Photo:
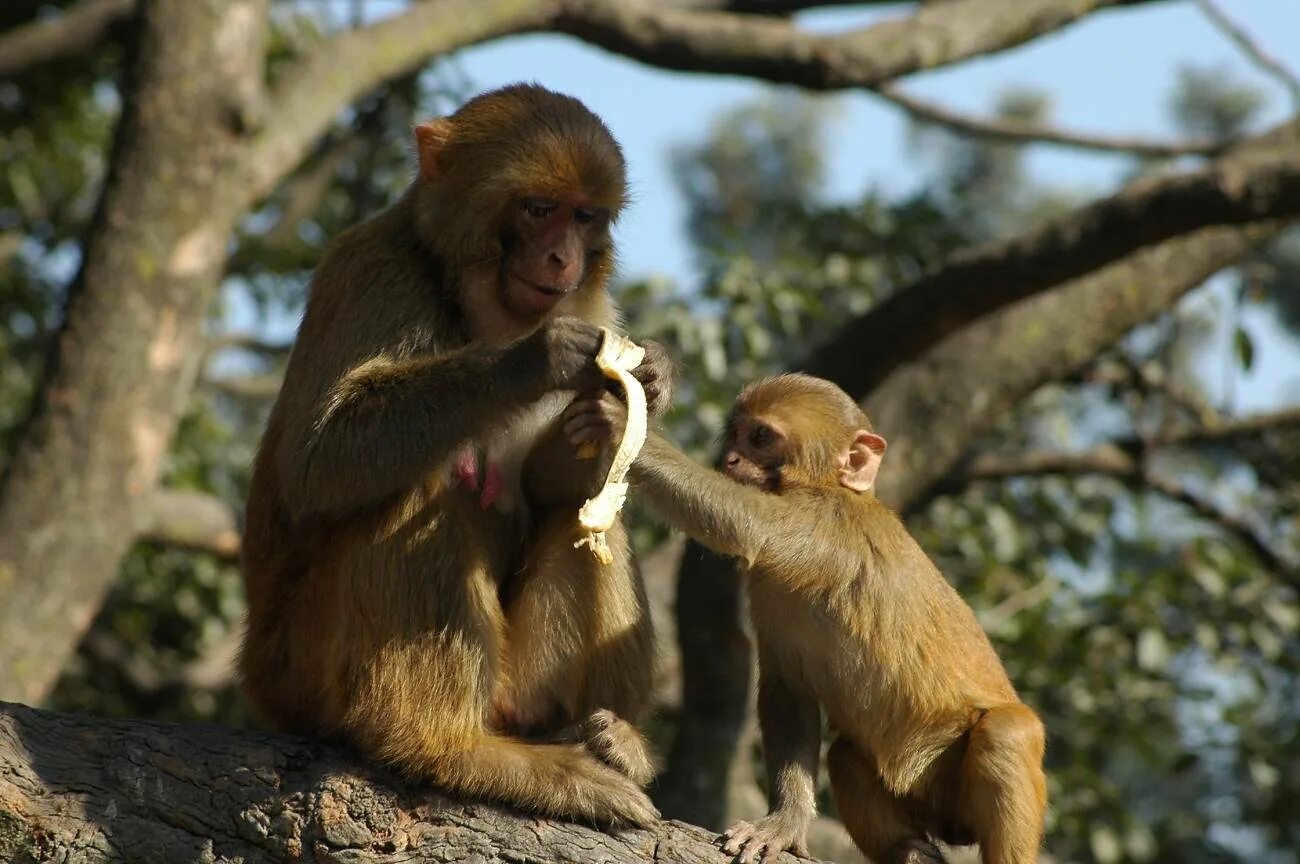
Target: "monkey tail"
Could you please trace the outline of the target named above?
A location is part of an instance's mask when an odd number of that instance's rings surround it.
[[[421,760],[399,759],[399,765],[410,775],[428,779],[452,795],[495,800],[531,813],[593,824],[646,826],[661,816],[646,795],[634,782],[596,759],[582,745],[535,744],[483,733],[468,749],[450,753],[440,753]]]

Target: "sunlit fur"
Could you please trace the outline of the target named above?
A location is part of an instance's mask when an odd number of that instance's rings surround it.
[[[877,863],[938,861],[932,838],[958,844],[978,841],[987,864],[1031,864],[1038,856],[1046,800],[1043,727],[1032,710],[1021,703],[972,611],[938,571],[897,517],[871,494],[841,486],[833,467],[856,430],[871,428],[851,399],[831,383],[795,374],[755,383],[738,399],[734,413],[768,422],[784,434],[788,458],[777,494],[737,483],[693,463],[657,436],[648,441],[634,469],[635,491],[674,524],[718,553],[736,557],[747,577],[760,663],[759,709],[772,798],[770,817],[732,831],[734,851],[765,844],[798,849],[813,814],[821,710],[837,735],[827,758],[836,807],[859,848]]]
[[[622,158],[607,130],[578,101],[534,87],[515,87],[480,96],[420,140],[421,156],[434,164],[394,206],[332,241],[313,277],[305,316],[254,466],[243,547],[250,616],[239,666],[246,694],[265,719],[282,729],[343,739],[410,775],[463,795],[490,797],[542,814],[606,824],[649,821],[655,812],[636,784],[577,744],[537,744],[522,736],[548,737],[604,708],[635,722],[649,692],[653,640],[643,587],[620,524],[608,535],[616,561],[604,567],[579,548],[576,511],[609,456],[578,463],[553,420],[569,395],[543,395],[544,370],[520,363],[507,334],[482,313],[498,301],[488,284],[471,310],[443,287],[488,252],[500,256],[501,211],[514,197],[546,191],[567,199],[589,197],[616,210],[625,197]],[[502,465],[512,507],[481,507],[478,493],[457,482],[450,466],[466,446],[486,447]],[[599,268],[588,273],[588,290],[565,298],[551,311],[608,326],[616,315]]]

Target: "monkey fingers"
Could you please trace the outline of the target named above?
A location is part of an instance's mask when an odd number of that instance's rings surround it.
[[[614,431],[623,425],[625,413],[620,402],[612,397],[595,397],[575,400],[566,410],[563,417],[565,434],[572,445],[578,447],[588,442],[597,442],[609,439]]]
[[[642,386],[646,398],[648,412],[654,416],[661,416],[668,406],[675,376],[675,365],[664,347],[656,342],[647,339],[640,344],[645,353],[642,362],[630,372]]]
[[[639,785],[644,786],[652,780],[656,769],[645,741],[633,726],[613,712],[602,708],[594,713],[582,724],[582,733],[586,748],[601,761],[620,772]]]
[[[723,851],[734,856],[737,864],[753,864],[761,858],[762,864],[773,864],[781,853],[788,850],[799,857],[807,857],[806,840],[807,822],[778,811],[753,822],[738,822],[724,832]]]

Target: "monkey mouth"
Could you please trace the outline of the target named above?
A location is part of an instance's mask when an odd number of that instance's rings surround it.
[[[513,274],[514,278],[523,283],[530,288],[548,297],[561,297],[568,293],[568,289],[564,286],[548,285],[540,284],[517,274]]]
[[[569,293],[568,289],[562,286],[548,285],[535,282],[516,273],[510,273],[510,279],[517,283],[523,291],[517,289],[513,292],[528,313],[533,315],[547,312]]]

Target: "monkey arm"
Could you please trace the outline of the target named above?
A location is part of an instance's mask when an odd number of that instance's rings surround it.
[[[471,346],[436,356],[397,361],[381,355],[351,368],[330,384],[311,388],[311,381],[299,382],[298,391],[314,389],[321,394],[295,410],[291,407],[284,413],[288,421],[276,455],[284,501],[296,519],[315,515],[333,515],[363,507],[407,489],[448,460],[456,449],[486,431],[509,410],[540,396],[546,383],[540,367],[530,368],[523,351],[526,342],[505,347]]]
[[[779,497],[739,483],[693,461],[658,435],[651,432],[632,470],[632,479],[641,492],[661,515],[692,538],[718,553],[742,559],[750,566],[768,557],[772,550],[769,540],[803,526],[810,531],[814,526],[812,516]]]

